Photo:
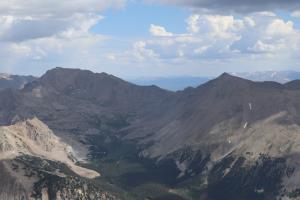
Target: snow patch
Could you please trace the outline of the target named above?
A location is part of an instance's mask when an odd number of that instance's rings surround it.
[[[248,125],[248,122],[246,122],[244,126],[244,129],[246,129]]]
[[[230,145],[232,142],[230,138],[227,139],[229,140],[227,140]]]
[[[251,102],[247,105],[249,105],[249,110],[252,111],[252,103]]]

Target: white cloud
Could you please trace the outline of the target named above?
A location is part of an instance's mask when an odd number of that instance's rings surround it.
[[[164,27],[151,24],[150,26],[149,33],[150,31],[151,35],[161,37],[166,37],[173,36],[173,33],[169,32],[168,33]]]
[[[234,18],[233,16],[210,15],[197,15],[197,14],[189,17],[187,21],[188,26],[187,30],[190,30],[192,34],[210,34],[214,37],[227,38],[233,37],[233,33],[237,31],[238,31],[244,27],[244,25],[243,21],[235,19]]]
[[[291,16],[293,17],[297,17],[300,18],[300,10],[298,11],[296,11],[292,12]]]
[[[31,47],[23,44],[16,44],[14,43],[8,46],[8,51],[12,53],[13,54],[19,55],[26,56],[30,55],[32,51]]]
[[[89,29],[99,21],[103,18],[97,15],[91,14],[78,14],[71,16],[67,19],[42,19],[44,20],[26,18],[22,19],[17,17],[11,16],[0,16],[0,32],[0,41],[19,42],[35,39],[39,38],[48,37],[59,35],[63,35],[66,37],[71,38],[80,34],[84,34],[88,33]]]
[[[300,31],[294,27],[293,21],[286,21],[275,14],[271,12],[257,12],[252,14],[247,15],[242,18],[231,15],[195,14],[191,15],[186,21],[186,32],[179,34],[164,34],[168,31],[163,27],[156,28],[153,24],[150,28],[155,29],[150,32],[152,36],[169,36],[167,37],[153,37],[138,42],[131,51],[135,53],[136,61],[144,62],[147,57],[147,61],[154,60],[158,63],[167,65],[177,63],[181,65],[184,63],[193,63],[196,65],[201,62],[206,62],[213,63],[217,61],[227,63],[238,61],[242,63],[249,63],[253,58],[253,62],[258,61],[258,57],[264,61],[276,57],[278,63],[278,59],[286,59],[296,56],[300,48]],[[128,57],[133,54],[127,54]]]
[[[281,49],[283,47],[282,44],[271,44],[265,43],[260,40],[258,40],[254,45],[253,47],[249,47],[249,50],[254,52],[257,53],[272,53],[276,51],[277,50]]]
[[[270,36],[271,37],[283,37],[287,36],[293,32],[294,31],[293,22],[289,21],[287,22],[285,22],[281,19],[275,19],[267,26],[266,30],[266,34]]]
[[[300,29],[292,22],[298,19],[292,18],[288,21],[272,12],[258,12],[236,16],[232,14],[225,15],[209,14],[211,12],[201,12],[195,11],[186,21],[186,30],[181,33],[173,33],[168,30],[168,26],[163,27],[155,24],[150,25],[149,29],[150,37],[134,39],[115,38],[92,33],[90,29],[102,19],[101,11],[108,8],[121,8],[126,0],[67,0],[63,1],[53,0],[30,0],[26,1],[16,0],[0,2],[0,55],[3,59],[0,67],[5,66],[46,66],[51,67],[59,65],[76,67],[93,66],[106,66],[107,62],[116,65],[115,69],[127,71],[123,66],[136,69],[132,66],[165,66],[190,66],[215,66],[220,67],[226,65],[238,65],[242,66],[249,63],[256,65],[259,60],[269,66],[282,64],[291,63],[299,63],[300,39]],[[290,57],[297,61],[290,62]],[[292,15],[297,17],[297,11]],[[110,69],[101,68],[106,71]],[[272,56],[272,61],[268,59]]]
[[[115,61],[117,58],[115,54],[113,53],[109,53],[105,55],[106,59],[113,61]]]
[[[126,0],[109,0],[105,1],[99,0],[42,0],[30,0],[26,1],[20,0],[0,1],[0,56],[6,58],[2,60],[2,67],[9,68],[20,65],[30,67],[38,63],[42,63],[50,67],[67,64],[68,65],[84,63],[88,64],[94,62],[94,57],[98,57],[96,49],[101,47],[101,44],[106,41],[109,37],[98,34],[91,33],[90,29],[98,23],[103,17],[99,14],[104,10],[110,8],[114,8],[118,9],[124,6]]]
[[[0,1],[0,13],[3,15],[11,15],[21,17],[30,16],[34,19],[49,18],[67,18],[74,15],[76,13],[96,13],[103,10],[111,7],[116,8],[120,8],[124,6],[125,0],[75,0],[42,0],[44,1],[36,0],[26,0],[28,1],[20,0],[11,0],[7,1]]]
[[[194,50],[194,53],[201,55],[202,54],[210,48],[212,46],[207,45],[209,46],[202,46]]]
[[[26,1],[20,0],[13,0],[9,1],[0,1],[0,40],[16,42],[43,37],[48,37],[65,32],[65,34],[74,34],[74,30],[77,34],[79,29],[85,31],[102,18],[98,16],[99,12],[110,7],[119,8],[123,6],[126,0],[109,0],[105,1],[97,0],[66,0],[62,1],[58,0],[46,0],[42,1],[38,0],[30,0]]]
[[[165,34],[165,28],[161,27],[155,29],[156,33],[150,35],[159,36],[169,36],[165,37],[155,38],[143,41],[144,47],[154,55],[156,59],[166,60],[199,59],[203,58],[208,59],[213,59],[224,58],[228,56],[228,54],[235,54],[235,52],[230,50],[230,46],[236,41],[240,40],[240,31],[244,29],[249,23],[253,26],[253,21],[250,22],[250,17],[247,23],[240,19],[236,19],[232,16],[210,15],[202,15],[196,14],[191,16],[186,20],[187,26],[187,33],[177,34]],[[155,28],[152,24],[152,29]]]
[[[262,11],[261,12],[257,12],[254,14],[258,16],[269,17],[276,17],[276,14],[274,12],[268,11]]]
[[[244,20],[245,24],[251,27],[252,27],[256,26],[256,22],[254,21],[252,17],[248,17],[248,16],[244,18]]]
[[[63,31],[58,34],[59,35],[66,38],[70,39],[79,37],[87,35],[89,35],[89,31],[92,27],[98,23],[98,21],[102,19],[102,17],[97,15],[92,14],[86,15],[81,14],[77,14],[72,17],[72,22],[70,22],[70,26]]]
[[[198,26],[198,22],[200,18],[200,15],[194,14],[196,15],[191,15],[186,21],[188,25],[187,28],[188,32],[195,33],[199,32],[199,28],[201,27]]]
[[[141,61],[143,61],[149,59],[154,59],[158,56],[157,55],[154,51],[154,50],[147,48],[147,43],[143,41],[136,41],[133,46],[133,50],[132,55],[137,59]]]
[[[20,0],[0,1],[0,48],[1,46],[0,56],[6,58],[2,60],[2,66],[6,64],[6,68],[11,68],[18,63],[24,63],[21,65],[28,65],[34,60],[55,66],[60,63],[68,63],[72,59],[74,63],[80,58],[84,59],[89,52],[91,55],[86,62],[88,62],[94,54],[95,48],[108,38],[98,34],[92,34],[89,30],[103,18],[99,13],[105,9],[110,8],[120,8],[124,6],[126,0],[109,0],[105,1],[99,0],[42,0],[30,0],[26,1]]]

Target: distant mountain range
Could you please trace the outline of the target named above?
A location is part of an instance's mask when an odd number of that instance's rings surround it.
[[[168,77],[151,77],[129,78],[125,79],[132,83],[143,86],[148,86],[155,85],[159,87],[167,90],[174,91],[182,90],[188,87],[196,87],[213,79],[217,77],[201,76],[198,77],[194,76],[172,76]],[[260,72],[249,72],[233,73],[229,73],[231,75],[251,80],[256,81],[272,81],[281,83],[285,83],[294,80],[300,79],[300,72],[294,71],[264,71]],[[0,73],[0,89],[9,88],[14,88],[19,89],[23,87],[27,83],[33,81],[38,77],[30,76],[26,76],[12,75]]]
[[[197,77],[185,76],[179,76],[177,77],[169,77],[143,78],[127,79],[127,80],[136,84],[145,86],[146,85],[156,85],[162,88],[173,91],[182,90],[188,87],[196,87],[216,77],[208,77],[202,76]],[[255,81],[273,81],[281,83],[285,83],[293,80],[300,79],[300,72],[292,71],[263,71],[261,72],[256,72],[234,73],[229,73],[235,76]]]
[[[231,73],[232,75],[255,81],[272,81],[282,83],[286,83],[291,81],[294,80],[300,79],[300,72],[294,71],[264,71],[260,72],[255,72],[237,73]]]
[[[25,76],[11,75],[3,73],[0,73],[0,89],[12,88],[19,89],[23,88],[25,84],[32,81],[36,79],[36,77],[32,76]]]

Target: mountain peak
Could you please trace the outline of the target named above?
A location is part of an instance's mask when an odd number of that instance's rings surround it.
[[[234,77],[232,75],[226,72],[225,72],[221,74],[220,77]]]
[[[59,76],[71,77],[78,76],[79,74],[82,76],[100,76],[104,77],[117,78],[112,75],[108,74],[104,72],[99,73],[95,73],[89,70],[82,69],[70,68],[55,67],[55,68],[49,70],[41,77],[44,78],[44,79],[48,77]]]
[[[94,73],[88,70],[77,69],[69,68],[56,67],[56,68],[51,69],[46,72],[41,78],[45,80],[45,79],[54,78],[54,77],[56,78],[60,77],[65,76],[65,78],[79,74],[81,74],[90,75]]]
[[[219,77],[216,78],[219,79],[242,79],[238,77],[233,75],[226,72],[222,73]]]
[[[220,83],[222,84],[226,83],[226,84],[246,82],[252,82],[249,80],[245,79],[232,75],[228,73],[224,72],[224,73],[220,75],[220,76],[213,80],[211,81],[214,82]]]
[[[59,91],[65,90],[69,90],[72,88],[84,89],[88,89],[92,87],[99,87],[102,85],[114,85],[126,82],[112,75],[110,75],[106,73],[93,73],[92,71],[79,69],[65,68],[57,67],[48,71],[42,76],[40,80],[43,85],[50,85],[56,89],[61,90]]]

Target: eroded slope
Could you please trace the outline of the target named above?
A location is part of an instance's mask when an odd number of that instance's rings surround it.
[[[80,167],[75,165],[76,159],[73,154],[72,147],[64,143],[42,122],[36,118],[28,120],[19,122],[13,125],[0,127],[0,159],[4,160],[7,159],[12,159],[18,156],[23,155],[27,155],[34,156],[46,159],[60,162],[65,164],[69,167],[76,173],[81,176],[89,178],[96,178],[100,174],[91,170]]]

